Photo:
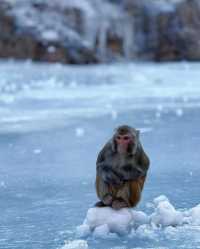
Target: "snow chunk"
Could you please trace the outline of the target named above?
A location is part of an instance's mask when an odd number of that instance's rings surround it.
[[[86,237],[91,233],[89,225],[85,224],[81,225],[76,228],[76,233],[79,238]]]
[[[140,228],[139,226],[135,233],[137,237],[138,236],[140,238],[155,239],[157,238],[157,235],[150,225],[144,224],[145,225],[141,225]]]
[[[85,132],[84,128],[78,127],[77,127],[75,131],[77,137],[83,137],[85,133]]]
[[[168,198],[164,195],[161,195],[155,198],[154,199],[153,201],[155,205],[157,205],[161,202],[165,201],[169,202]]]
[[[66,244],[60,249],[87,249],[89,248],[87,242],[88,241],[82,240],[75,240],[73,241],[66,241]]]
[[[106,208],[90,208],[87,213],[86,220],[85,218],[84,224],[85,224],[89,225],[90,229],[94,231],[95,234],[100,235],[98,234],[105,235],[109,233],[109,232],[113,233],[122,234],[126,234],[128,231],[131,225],[133,219],[133,215],[130,209],[126,208],[117,211],[109,207],[104,207]]]
[[[133,221],[135,226],[138,226],[149,223],[150,220],[147,214],[141,211],[137,211],[133,210],[132,212],[133,216]]]
[[[187,211],[184,212],[185,217],[184,218],[184,222],[187,223],[191,224],[192,225],[198,225],[199,227],[200,223],[200,204],[192,208]]]
[[[193,226],[194,225],[200,225],[200,204],[190,210],[190,213]]]
[[[168,226],[174,226],[181,225],[183,222],[183,216],[180,211],[176,211],[172,204],[169,202],[168,198],[164,196],[161,196],[153,200],[156,206],[155,211],[151,216],[151,222],[155,224],[155,225]]]
[[[109,232],[109,228],[107,224],[106,224],[96,227],[93,233],[94,236],[98,238],[104,238],[108,237],[110,230]]]

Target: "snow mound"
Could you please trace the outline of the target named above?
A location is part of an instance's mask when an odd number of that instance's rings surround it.
[[[125,234],[127,233],[130,228],[131,223],[133,219],[133,215],[131,211],[131,210],[125,208],[118,211],[116,211],[109,207],[102,208],[98,208],[94,207],[96,208],[91,208],[88,210],[86,218],[82,226],[78,227],[78,232],[80,232],[80,229],[84,227],[85,227],[86,230],[94,231],[92,232],[98,237],[104,237],[110,233]]]
[[[166,197],[162,196],[161,196],[153,200],[156,206],[155,208],[155,212],[152,214],[150,218],[152,223],[153,223],[158,226],[160,225],[163,226],[174,226],[181,225],[183,222],[183,216],[181,212],[180,211],[176,211],[172,204],[169,201]]]
[[[169,200],[166,196],[162,195],[154,199],[150,206],[153,208],[153,212],[149,215],[144,212],[130,209],[126,208],[119,210],[114,210],[110,207],[100,208],[95,207],[88,210],[86,217],[82,225],[78,226],[76,230],[77,235],[79,238],[84,237],[91,235],[95,237],[104,238],[112,237],[117,234],[118,235],[128,235],[130,238],[135,236],[143,238],[156,239],[158,235],[158,231],[166,231],[170,230],[176,231],[176,228],[181,226],[190,227],[195,225],[200,227],[200,204],[190,209],[184,211],[178,210],[171,204]]]

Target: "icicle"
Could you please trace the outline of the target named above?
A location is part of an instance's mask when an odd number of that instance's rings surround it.
[[[134,55],[133,56],[134,46],[134,31],[133,18],[127,16],[127,17],[124,18],[123,27],[123,52],[125,59],[131,59]]]
[[[107,52],[106,54],[107,50],[107,37],[108,25],[106,21],[102,21],[100,25],[98,40],[99,44],[98,42],[98,49],[101,60],[104,61],[106,60]]]

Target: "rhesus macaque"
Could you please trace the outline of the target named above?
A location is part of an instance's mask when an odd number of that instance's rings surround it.
[[[106,144],[100,152],[97,159],[96,166],[96,191],[100,201],[96,203],[97,208],[98,207],[110,206],[115,209],[118,209],[126,207],[134,207],[139,202],[141,195],[146,176],[149,166],[150,162],[148,157],[144,151],[140,142],[139,137],[139,131],[134,128],[125,125],[118,127],[115,132],[113,136]]]

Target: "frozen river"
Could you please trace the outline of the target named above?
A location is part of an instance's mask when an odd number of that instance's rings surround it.
[[[67,246],[65,241],[74,241],[79,239],[76,234],[76,227],[82,224],[88,210],[97,201],[94,186],[96,156],[101,147],[110,136],[117,125],[126,123],[140,129],[142,142],[151,160],[151,167],[140,204],[137,208],[148,214],[152,213],[152,200],[159,195],[167,196],[175,208],[182,211],[187,210],[199,204],[200,174],[199,166],[200,158],[199,150],[200,146],[200,64],[175,63],[171,64],[124,64],[93,66],[69,66],[9,62],[0,62],[0,244],[0,249],[60,249],[65,245],[65,248],[74,249],[71,245]],[[130,236],[102,238],[96,238],[92,235],[86,238],[89,249],[120,249],[145,248],[174,249],[178,248],[193,249],[200,248],[200,221],[190,225],[183,225],[170,229],[160,227],[147,233]]]

